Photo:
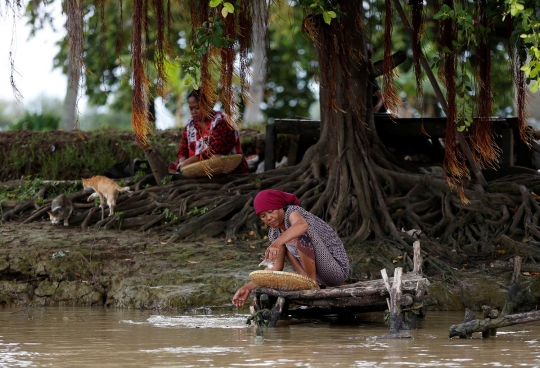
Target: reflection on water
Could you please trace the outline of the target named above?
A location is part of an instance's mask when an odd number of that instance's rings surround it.
[[[149,311],[69,308],[31,308],[24,310],[0,309],[0,367],[31,367],[39,366],[62,367],[221,367],[225,366],[266,367],[282,366],[325,367],[337,366],[348,367],[477,367],[540,367],[540,323],[518,325],[499,330],[496,337],[481,339],[480,334],[475,334],[473,339],[448,339],[449,325],[461,323],[463,313],[429,312],[426,319],[420,323],[419,329],[411,332],[413,339],[391,340],[374,340],[368,338],[387,334],[388,330],[382,321],[382,313],[359,315],[352,325],[343,326],[327,321],[292,320],[280,321],[277,328],[265,330],[264,342],[256,343],[254,328],[246,325],[247,314],[181,315],[159,315]]]

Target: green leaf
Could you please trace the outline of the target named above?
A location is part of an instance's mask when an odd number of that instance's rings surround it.
[[[531,93],[533,93],[533,94],[537,92],[540,86],[539,85],[539,81],[537,81],[531,85],[530,88]]]
[[[234,13],[234,8],[233,4],[232,4],[229,2],[224,2],[223,4],[224,8],[226,8],[228,13]]]
[[[323,16],[324,22],[328,24],[329,25],[330,25],[332,17],[331,19],[331,16],[327,13],[329,12],[323,12]]]
[[[209,2],[210,7],[214,8],[221,4],[224,1],[222,0],[210,0],[210,4]]]
[[[528,77],[531,78],[535,78],[537,77],[540,70],[540,65],[536,65],[531,71]]]
[[[518,10],[515,6],[511,6],[510,12],[513,17],[515,17],[518,12]]]
[[[465,130],[465,126],[458,126],[457,129],[458,132],[463,132]]]
[[[223,7],[221,12],[223,17],[226,18],[229,12],[228,11],[226,7]]]
[[[331,18],[336,18],[337,16],[335,12],[333,11],[328,11],[327,13],[329,14]]]
[[[184,85],[186,85],[186,86],[190,84],[194,81],[192,77],[191,76],[187,76],[184,81]]]

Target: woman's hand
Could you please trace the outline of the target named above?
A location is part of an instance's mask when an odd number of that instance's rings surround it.
[[[238,289],[233,298],[232,302],[236,307],[243,306],[248,297],[251,292],[256,286],[253,282],[249,282],[243,286]]]
[[[277,239],[266,249],[264,258],[272,263],[275,263],[278,259],[278,257],[284,246],[285,245],[278,241],[280,239]]]
[[[186,158],[179,163],[179,169],[188,165],[199,162],[200,160],[200,155],[193,155],[192,157]]]

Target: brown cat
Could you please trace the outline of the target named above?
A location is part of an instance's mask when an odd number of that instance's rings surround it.
[[[72,202],[65,194],[61,194],[52,201],[51,205],[51,209],[48,213],[50,217],[50,220],[53,225],[59,225],[62,219],[64,226],[69,226],[68,219],[72,212],[73,208]]]
[[[99,197],[100,201],[100,205],[102,212],[102,221],[104,218],[104,196],[107,201],[110,211],[109,216],[114,215],[114,209],[119,192],[130,192],[129,186],[123,187],[118,186],[118,184],[112,180],[104,176],[95,176],[88,179],[82,178],[83,189],[92,189],[96,192],[89,196],[87,200],[89,202],[95,198]]]

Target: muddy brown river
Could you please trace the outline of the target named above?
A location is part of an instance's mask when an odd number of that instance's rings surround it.
[[[486,339],[475,333],[472,339],[448,338],[449,325],[461,323],[463,316],[462,312],[430,312],[417,330],[411,332],[413,339],[391,340],[376,340],[371,337],[387,334],[388,330],[383,322],[381,313],[359,315],[351,325],[339,325],[331,320],[283,320],[278,323],[278,327],[264,330],[264,341],[258,341],[253,327],[246,326],[247,314],[242,310],[237,313],[188,315],[158,314],[152,311],[78,308],[52,308],[0,309],[0,367],[257,367],[436,367],[540,367],[540,323],[525,324],[499,329],[497,336]]]

